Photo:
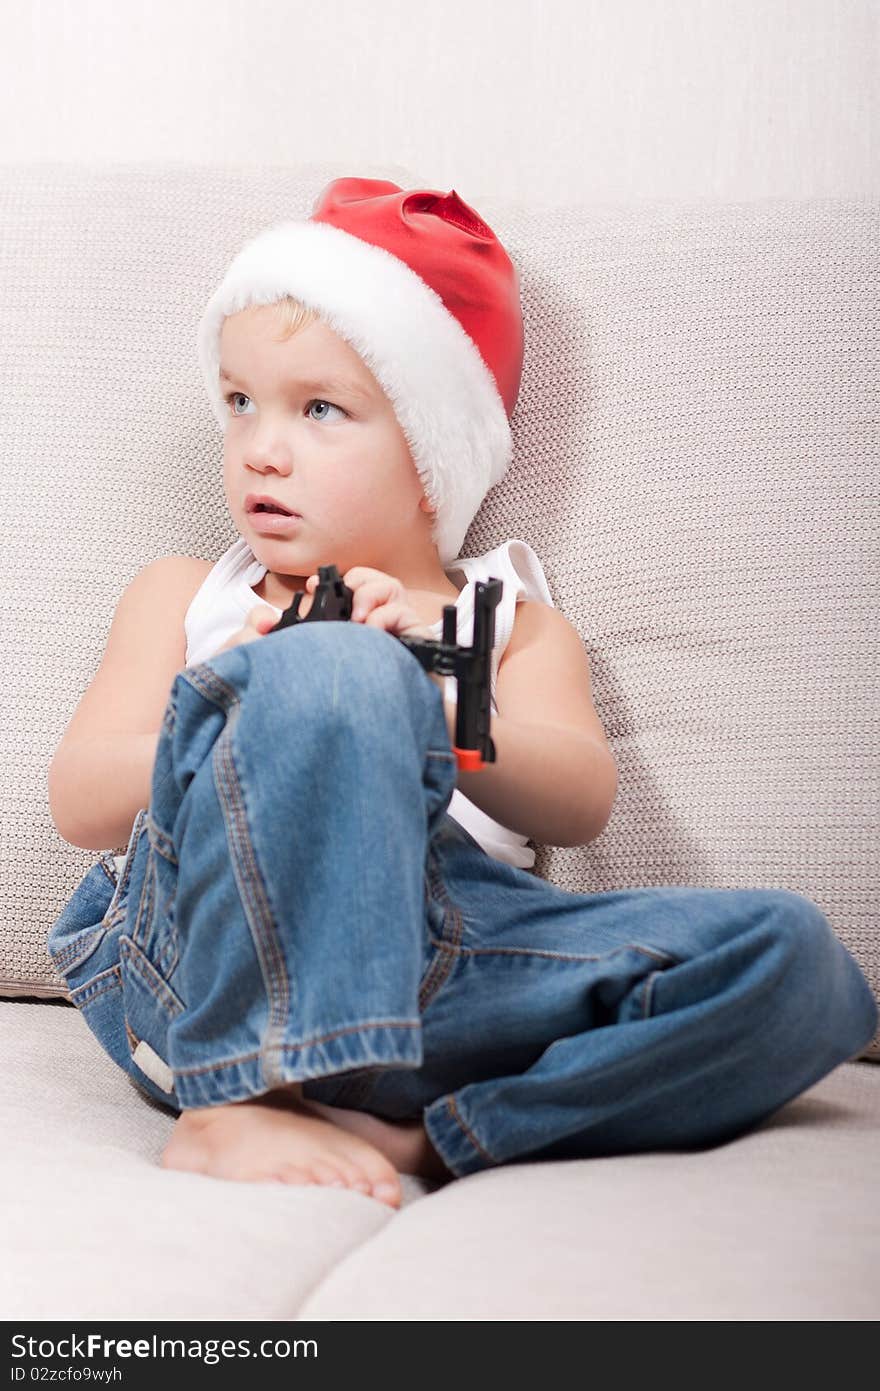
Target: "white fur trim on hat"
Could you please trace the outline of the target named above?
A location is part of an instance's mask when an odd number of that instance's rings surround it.
[[[400,258],[339,228],[307,220],[280,223],[258,234],[239,251],[203,313],[198,332],[198,356],[214,414],[224,432],[229,417],[219,384],[219,345],[223,319],[250,306],[271,303],[289,293],[310,307],[358,352],[389,397],[436,517],[432,534],[443,566],[458,558],[464,536],[486,493],[504,476],[513,455],[512,436],[504,404],[493,376],[471,338],[435,291]]]

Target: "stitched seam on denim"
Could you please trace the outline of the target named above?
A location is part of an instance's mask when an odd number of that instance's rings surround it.
[[[147,852],[147,857],[141,891],[134,923],[130,935],[131,939],[143,949],[146,944],[146,936],[147,926],[151,920],[153,907],[155,900],[155,864],[153,847],[149,844]]]
[[[432,897],[441,904],[443,911],[443,928],[442,939],[457,948],[461,938],[461,916],[449,897],[435,851],[429,845],[426,867],[426,872]],[[447,935],[446,926],[450,920],[454,923],[451,937]]]
[[[446,942],[431,937],[432,942],[437,946],[438,951],[422,983],[419,994],[418,1005],[420,1012],[424,1012],[427,1007],[453,968],[458,955],[457,949],[451,946]]]
[[[121,892],[125,889],[130,879],[137,848],[148,816],[148,809],[140,808],[137,813],[135,820],[136,824],[132,829],[130,840],[130,848],[131,852],[127,857],[123,867],[119,886]]]
[[[462,919],[457,907],[452,904],[446,891],[433,848],[429,846],[426,867],[426,875],[431,896],[443,907],[443,925],[441,939],[431,938],[438,951],[421,984],[419,994],[419,1009],[423,1012],[453,969],[460,947],[463,931]],[[446,930],[451,922],[451,931]]]
[[[172,930],[165,933],[165,942],[161,945],[156,943],[155,962],[147,955],[151,966],[169,983],[179,962],[179,946],[176,932]]]
[[[122,891],[121,886],[114,896],[113,902],[109,905],[102,924],[107,931],[114,930],[124,918],[128,909],[128,901],[122,902]]]
[[[459,947],[460,954],[503,954],[536,956],[559,960],[580,961],[599,961],[607,959],[621,951],[631,949],[641,952],[655,959],[663,960],[669,964],[679,964],[676,958],[666,956],[659,952],[644,948],[634,943],[628,943],[617,946],[608,952],[591,955],[555,952],[540,949],[509,947]]]
[[[105,862],[103,852],[95,863],[99,865],[114,887],[110,900],[100,922],[90,929],[96,936],[99,928],[105,933],[113,929],[125,915],[127,906],[122,905],[121,900],[129,880],[146,812],[140,808],[135,821],[141,820],[135,836],[133,826],[130,840],[131,854],[127,854],[127,861],[120,876],[111,875]],[[78,935],[62,952],[55,955],[50,950],[49,955],[59,968],[83,957],[82,948],[82,934]]]
[[[123,906],[121,900],[127,891],[137,850],[148,815],[147,809],[139,808],[130,835],[124,863],[112,897],[102,921],[103,925],[109,930],[116,927],[124,917],[128,905]]]
[[[77,934],[64,948],[57,952],[47,949],[52,960],[57,966],[68,965],[71,959],[86,955],[82,950],[84,945],[95,943],[106,933],[102,922],[82,929]]]
[[[202,697],[226,710],[239,702],[239,696],[236,689],[221,679],[207,663],[200,663],[186,669],[186,674],[182,671],[178,673],[178,679],[184,681]]]
[[[174,973],[179,963],[179,942],[175,931],[173,935],[173,950],[170,958],[166,963],[160,952],[158,955],[158,960],[161,965],[161,969],[160,973],[170,980]]]
[[[236,702],[214,747],[213,760],[215,785],[226,825],[231,862],[240,899],[259,961],[268,1000],[268,1020],[263,1051],[270,1059],[284,1040],[284,1031],[291,1011],[291,991],[286,961],[281,947],[280,934],[272,912],[264,879],[259,867],[248,827],[242,787],[234,759],[232,739],[240,714],[240,701]],[[266,1072],[266,1081],[283,1080],[280,1076]]]
[[[121,972],[117,963],[95,976],[92,980],[71,992],[71,1000],[79,1008],[97,998],[111,989],[116,988],[121,984]],[[92,990],[92,987],[99,981],[103,982],[98,989]]]
[[[398,1028],[421,1029],[421,1021],[407,1021],[386,1020],[373,1021],[343,1028],[315,1039],[304,1040],[296,1044],[286,1043],[276,1045],[273,1051],[279,1054],[298,1053],[304,1049],[347,1034],[361,1032],[366,1029],[377,1028]],[[182,1076],[209,1073],[264,1057],[264,1050],[259,1050],[224,1060],[191,1067],[175,1068],[175,1074]],[[387,1063],[372,1063],[365,1066],[395,1068],[402,1066],[398,1060]]]
[[[155,855],[161,855],[164,860],[179,869],[179,861],[173,850],[173,843],[157,825],[148,811],[147,819],[149,846],[147,853],[148,863],[145,869],[145,875],[152,873],[152,883],[151,896],[155,902],[158,883],[158,872],[156,866]],[[157,942],[156,962],[150,964],[167,978],[170,978],[179,961],[179,944],[176,932],[166,933],[165,945],[160,948]],[[146,933],[142,942],[138,938],[138,930],[140,910],[139,904],[139,915],[134,930],[130,935],[142,948],[146,948]],[[153,836],[149,834],[149,827],[153,830],[155,836],[163,842],[172,846],[172,854],[166,854],[160,844],[155,843]],[[170,902],[163,911],[163,916],[166,920],[176,900],[176,887]],[[170,960],[165,961],[169,946],[171,950]]]
[[[418,1006],[419,1010],[422,1014],[433,993],[430,989],[431,984],[437,972],[438,960],[436,956],[430,963],[419,985]],[[429,844],[427,857],[424,872],[424,882],[428,898],[433,901],[434,895],[432,884],[432,875],[433,853]],[[429,933],[429,945],[442,950],[443,943]],[[446,917],[444,908],[443,937],[446,931]]]
[[[176,867],[180,865],[174,848],[173,841],[155,821],[150,814],[149,821],[152,832],[150,839],[152,848],[164,858]]]
[[[98,863],[111,883],[116,886],[118,882],[118,874],[115,868],[115,863],[108,864],[103,853],[99,856]]]
[[[182,1003],[148,960],[141,952],[130,950],[124,938],[120,942],[120,955],[148,989],[156,1001],[167,1006],[176,1015],[180,1014],[184,1007]],[[132,943],[136,949],[138,944]]]
[[[655,971],[648,976],[642,987],[644,1004],[643,1005],[643,1018],[648,1019],[650,1015],[654,981],[661,972]]]
[[[454,1100],[454,1096],[450,1095],[447,1099],[447,1109],[451,1118],[459,1127],[469,1141],[491,1164],[496,1165],[500,1162],[482,1145],[467,1125],[460,1113]]]
[[[94,927],[86,930],[89,934],[84,943],[82,932],[66,947],[60,952],[56,954],[49,953],[58,970],[67,969],[90,956],[98,942],[106,934],[106,930],[101,923]],[[90,950],[84,951],[83,946],[88,946]]]
[[[162,730],[169,735],[173,734],[176,723],[177,712],[176,695],[174,687],[172,686],[163,714],[162,725]]]
[[[452,970],[458,955],[458,948],[445,940],[431,937],[431,941],[437,946],[437,954],[424,978],[420,989],[418,1003],[420,1011],[424,1011]],[[460,917],[458,923],[460,929]]]

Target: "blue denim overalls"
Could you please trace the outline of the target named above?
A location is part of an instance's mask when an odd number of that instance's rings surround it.
[[[446,811],[457,778],[440,689],[395,636],[361,624],[325,623],[280,630],[180,671],[171,687],[153,769],[150,808],[138,811],[120,875],[110,855],[102,855],[86,874],[50,931],[48,951],[96,1038],[143,1092],[177,1111],[243,1100],[299,1080],[305,1098],[364,1110],[391,1120],[421,1118],[442,1160],[456,1177],[508,1162],[580,1157],[724,1142],[757,1123],[867,1046],[878,1025],[877,1005],[858,965],[814,902],[790,890],[659,887],[573,894],[490,856]]]

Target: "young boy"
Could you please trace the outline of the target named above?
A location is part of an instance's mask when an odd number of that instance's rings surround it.
[[[53,817],[64,838],[96,850],[130,836],[122,862],[101,856],[51,932],[49,950],[95,1034],[144,1091],[181,1112],[161,1162],[232,1179],[350,1186],[399,1206],[398,1170],[443,1179],[512,1160],[594,1154],[731,1137],[864,1048],[877,1023],[866,980],[814,904],[787,891],[662,889],[571,895],[533,877],[527,840],[570,846],[593,840],[608,823],[617,788],[616,764],[592,702],[588,657],[576,630],[555,608],[535,552],[515,538],[480,557],[460,558],[461,542],[487,490],[503,478],[513,452],[509,423],[520,385],[523,339],[517,273],[491,228],[453,192],[404,191],[389,182],[342,178],[325,188],[308,221],[274,226],[243,247],[207,306],[199,332],[200,365],[224,438],[224,490],[239,537],[217,563],[168,556],[137,575],[118,605],[102,665],[66,730],[49,775]],[[469,641],[476,581],[503,577],[492,662],[493,763],[474,773],[456,769],[454,681],[428,676],[397,638],[439,635],[444,605],[457,605],[460,641]],[[310,608],[319,565],[333,563],[354,593],[353,624],[313,624],[270,633],[298,589]]]

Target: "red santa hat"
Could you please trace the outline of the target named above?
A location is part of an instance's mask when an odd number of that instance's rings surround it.
[[[214,414],[224,430],[228,416],[219,383],[220,332],[226,316],[291,295],[309,307],[359,353],[391,401],[435,516],[432,534],[443,566],[458,558],[466,531],[489,489],[502,479],[512,458],[511,416],[517,399],[523,360],[523,328],[517,271],[493,230],[455,191],[405,190],[388,181],[347,177],[334,179],[320,194],[308,219],[276,223],[249,240],[235,257],[204,311],[198,333],[199,360]]]

